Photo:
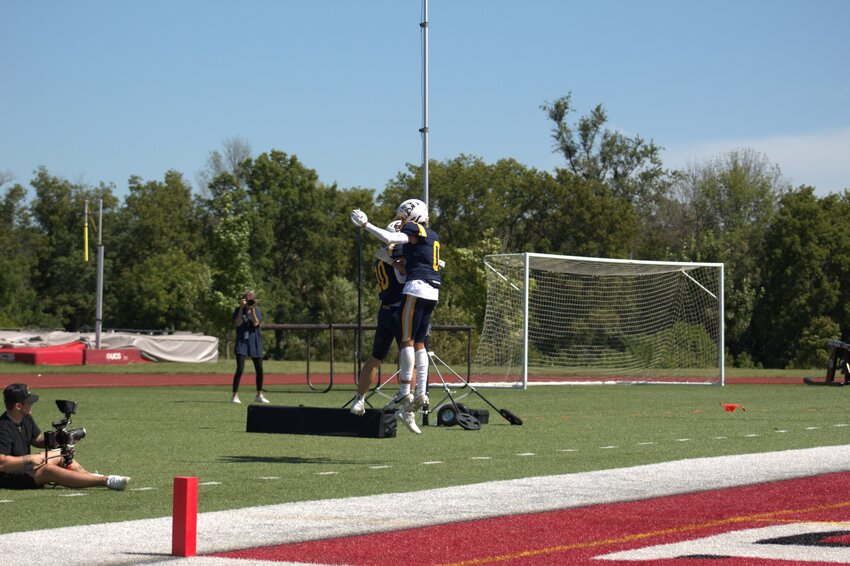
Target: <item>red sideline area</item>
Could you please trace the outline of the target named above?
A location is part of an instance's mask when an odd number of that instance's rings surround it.
[[[0,361],[9,362],[25,363],[35,365],[58,365],[63,366],[86,365],[125,365],[131,363],[139,363],[147,361],[142,358],[140,350],[136,348],[90,349],[83,342],[72,342],[60,345],[32,347],[6,347],[0,348]]]
[[[0,349],[0,360],[11,362],[45,365],[83,365],[86,345],[80,342],[73,342],[66,344],[53,346],[35,347],[18,347],[14,348],[6,347]]]
[[[438,525],[415,529],[240,550],[206,555],[240,559],[323,564],[377,565],[388,563],[388,557],[410,565],[436,564],[462,566],[485,564],[516,565],[586,564],[609,565],[666,564],[678,566],[720,566],[813,564],[850,562],[850,497],[843,488],[850,482],[850,473],[837,473],[808,478],[630,502]],[[646,553],[642,561],[597,559],[604,554],[639,549]],[[688,541],[684,547],[669,550],[659,545]],[[763,529],[783,529],[781,536]],[[439,515],[439,508],[422,512]],[[494,502],[492,511],[498,511],[498,502]],[[451,518],[435,516],[435,520]]]

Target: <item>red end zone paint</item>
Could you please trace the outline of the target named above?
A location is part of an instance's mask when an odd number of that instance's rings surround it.
[[[651,564],[700,565],[764,565],[817,564],[828,558],[831,563],[850,563],[850,489],[850,472],[815,477],[639,501],[453,523],[413,529],[234,551],[209,556],[259,560],[330,564],[376,565],[393,563],[468,566],[481,564],[530,565],[572,564],[621,565]],[[654,558],[619,560],[597,559],[605,554],[639,550]],[[686,541],[688,546],[674,549],[672,556],[664,545]],[[426,510],[422,513],[438,513],[439,505]]]

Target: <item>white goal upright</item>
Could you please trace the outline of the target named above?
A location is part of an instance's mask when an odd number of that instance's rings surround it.
[[[489,255],[484,258],[488,289],[485,322],[472,370],[476,381],[523,387],[537,383],[675,383],[724,384],[724,351],[723,264],[621,260],[526,253]]]

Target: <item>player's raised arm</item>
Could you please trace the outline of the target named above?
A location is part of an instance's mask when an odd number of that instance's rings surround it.
[[[351,214],[351,220],[353,224],[359,227],[363,227],[368,232],[386,244],[405,244],[409,242],[408,236],[400,232],[390,232],[382,228],[376,226],[368,222],[368,218],[365,213],[358,209],[354,209]]]

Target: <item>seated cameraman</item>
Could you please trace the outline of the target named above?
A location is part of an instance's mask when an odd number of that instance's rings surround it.
[[[26,384],[11,384],[4,389],[4,399],[6,411],[0,418],[0,488],[19,489],[31,489],[38,488],[50,483],[72,488],[104,486],[116,490],[124,490],[130,478],[122,476],[106,476],[89,473],[74,460],[68,468],[63,465],[60,450],[47,450],[30,454],[30,446],[44,448],[44,436],[31,416],[32,406],[40,398],[30,392]]]

